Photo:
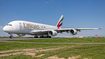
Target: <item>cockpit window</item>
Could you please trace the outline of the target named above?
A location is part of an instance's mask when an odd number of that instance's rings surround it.
[[[12,24],[7,24],[7,26],[12,26]]]

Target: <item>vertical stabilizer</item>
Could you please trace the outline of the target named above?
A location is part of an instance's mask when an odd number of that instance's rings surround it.
[[[61,28],[61,27],[63,23],[64,16],[62,14],[61,16],[56,26],[57,26],[58,29]]]

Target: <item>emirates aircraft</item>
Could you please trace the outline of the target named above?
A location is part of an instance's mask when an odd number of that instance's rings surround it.
[[[13,38],[12,34],[17,34],[19,36],[25,36],[26,34],[33,35],[34,35],[34,38],[38,38],[38,37],[42,38],[46,37],[47,38],[51,38],[51,36],[55,36],[58,34],[56,33],[68,32],[66,33],[71,33],[72,35],[76,35],[78,31],[84,30],[88,30],[101,29],[99,28],[61,28],[63,21],[64,17],[62,14],[56,26],[49,25],[37,23],[25,21],[13,21],[7,24],[3,29],[3,30],[9,34],[10,34],[10,38]]]

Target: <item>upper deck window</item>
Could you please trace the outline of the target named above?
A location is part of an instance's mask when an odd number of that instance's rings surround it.
[[[7,24],[7,26],[12,26],[12,24]]]

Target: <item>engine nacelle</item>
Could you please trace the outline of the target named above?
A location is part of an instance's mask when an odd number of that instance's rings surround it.
[[[73,29],[69,31],[72,35],[76,35],[77,34],[77,30]]]
[[[25,34],[16,34],[20,37],[25,36]]]
[[[50,36],[56,36],[57,34],[57,32],[53,30],[51,31],[49,31],[48,34]]]

